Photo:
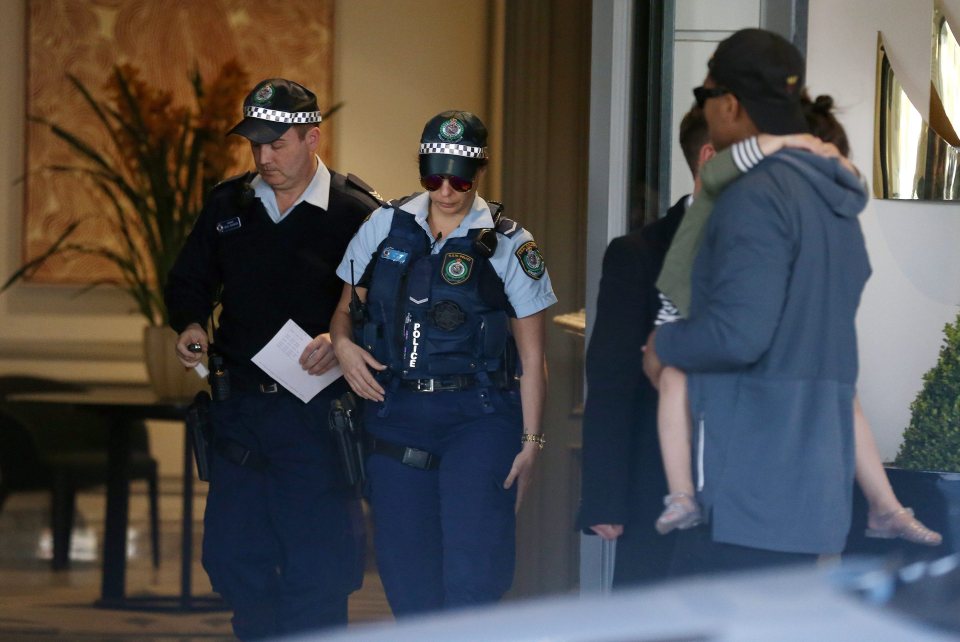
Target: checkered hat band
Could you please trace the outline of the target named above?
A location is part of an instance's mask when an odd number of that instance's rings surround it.
[[[486,150],[487,148],[448,143],[421,143],[419,152],[421,155],[428,154],[444,154],[460,156],[470,158],[486,158]]]
[[[244,106],[244,116],[277,122],[294,124],[311,123],[320,123],[322,119],[320,111],[302,112],[288,112],[273,110],[255,106]]]

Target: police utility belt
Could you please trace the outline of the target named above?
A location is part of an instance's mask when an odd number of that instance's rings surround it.
[[[214,450],[225,459],[237,465],[263,471],[268,467],[269,461],[264,455],[232,439],[215,436],[209,418],[209,406],[212,396],[204,390],[197,393],[192,404],[188,408],[186,420],[197,469],[197,473],[199,481],[209,481],[210,469]]]
[[[401,388],[418,392],[429,392],[458,391],[470,389],[478,387],[478,376],[471,374],[467,375],[450,375],[439,378],[409,379],[399,379],[397,385]]]
[[[410,467],[421,470],[434,470],[438,468],[440,463],[440,457],[427,451],[381,439],[367,434],[365,440],[367,452],[388,457]]]
[[[211,345],[209,361],[210,369],[208,380],[211,390],[199,392],[187,410],[186,423],[190,434],[199,480],[208,481],[213,452],[217,452],[225,459],[237,465],[261,471],[268,467],[269,461],[263,454],[229,438],[217,436],[213,432],[209,417],[209,405],[211,401],[224,401],[230,398],[233,392],[274,394],[284,390],[273,380],[263,381],[255,381],[240,371],[231,372],[225,365],[223,356],[215,352]]]
[[[329,427],[334,435],[338,445],[341,467],[348,485],[359,489],[366,477],[366,456],[370,454],[385,456],[398,461],[403,464],[421,470],[433,470],[439,467],[440,458],[432,453],[409,446],[402,445],[367,434],[363,429],[362,414],[360,407],[360,401],[352,392],[348,392],[332,402],[329,415]]]

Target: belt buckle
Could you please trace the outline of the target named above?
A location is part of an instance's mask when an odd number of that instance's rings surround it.
[[[275,382],[267,384],[259,384],[259,388],[261,393],[269,394],[273,394],[278,392],[278,384]]]
[[[422,392],[434,392],[435,388],[435,379],[419,379],[417,382],[417,391]]]
[[[405,447],[401,461],[404,464],[418,469],[425,470],[430,466],[431,456],[428,452],[410,447]]]

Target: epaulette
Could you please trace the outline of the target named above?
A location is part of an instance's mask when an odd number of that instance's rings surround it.
[[[250,171],[226,178],[219,182],[211,189],[211,193],[215,192],[238,182],[249,184],[256,176],[258,172]]]
[[[494,230],[498,233],[510,238],[522,229],[516,222],[503,216],[504,206],[500,201],[488,200],[487,203],[491,213],[492,218],[494,222]]]
[[[255,198],[255,192],[251,185],[251,183],[257,175],[257,171],[251,171],[227,178],[215,185],[210,191],[209,196],[213,197],[230,199],[234,198],[233,193],[224,191],[229,188],[237,192],[235,204],[243,210],[247,209],[253,202]]]
[[[373,198],[380,206],[383,206],[385,202],[382,196],[374,189],[360,178],[353,174],[346,174],[346,180],[347,184],[356,189],[362,191]]]
[[[385,206],[388,206],[396,210],[400,208],[403,205],[412,200],[423,193],[421,192],[417,192],[401,198],[393,199],[385,203]]]
[[[510,238],[511,238],[524,229],[515,221],[506,217],[501,217],[495,228],[498,233]]]

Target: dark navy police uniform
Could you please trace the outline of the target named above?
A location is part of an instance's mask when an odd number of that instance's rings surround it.
[[[403,453],[382,454],[376,446],[368,461],[368,494],[372,505],[378,566],[390,605],[396,615],[497,601],[510,586],[514,570],[516,485],[505,491],[502,485],[520,448],[523,425],[519,392],[513,377],[504,376],[515,368],[509,318],[533,315],[557,301],[532,235],[510,219],[499,220],[495,253],[489,257],[478,251],[475,240],[482,230],[496,227],[488,204],[478,195],[461,225],[447,239],[433,240],[427,220],[430,194],[422,193],[397,206],[378,209],[356,234],[337,273],[350,283],[351,267],[367,291],[368,318],[356,340],[389,369],[379,377],[386,391],[384,403],[366,402],[365,425],[375,444],[409,447],[431,455],[431,461],[402,461]]]
[[[326,425],[330,401],[347,389],[342,379],[305,404],[272,381],[249,360],[291,318],[312,336],[326,332],[343,285],[334,272],[352,235],[378,203],[357,180],[331,172],[321,163],[299,202],[281,218],[271,186],[249,175],[222,183],[212,193],[170,275],[165,296],[173,329],[179,332],[195,321],[205,327],[217,295],[223,304],[214,341],[230,376],[231,397],[210,404],[215,444],[204,525],[203,562],[213,586],[234,609],[234,630],[240,638],[274,637],[346,622],[347,595],[361,585],[364,547],[360,508],[340,482],[335,448]],[[235,452],[238,447],[249,449],[250,459],[241,466]]]

